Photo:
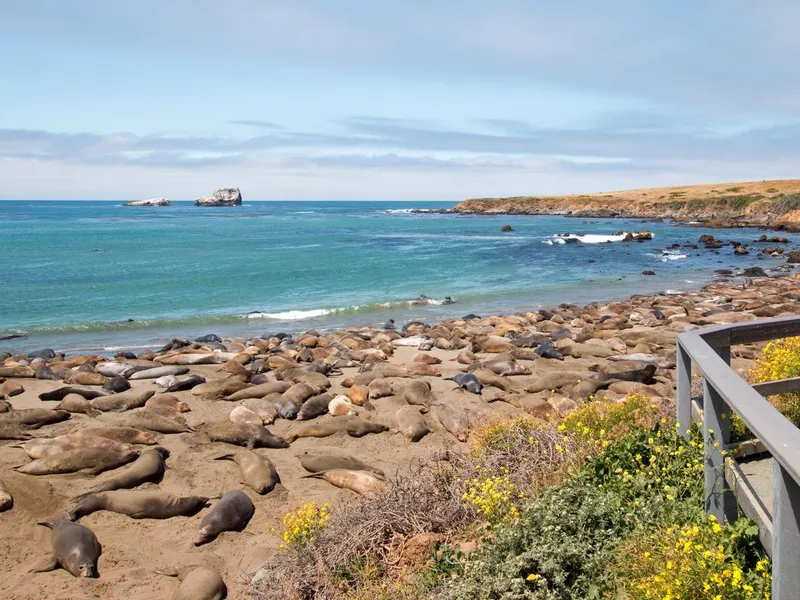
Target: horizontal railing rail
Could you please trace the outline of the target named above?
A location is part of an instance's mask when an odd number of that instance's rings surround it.
[[[761,538],[768,540],[771,547],[766,547],[773,559],[773,600],[788,600],[800,597],[800,430],[766,400],[766,396],[800,390],[800,377],[751,386],[731,368],[731,346],[772,340],[800,335],[800,317],[786,317],[718,326],[680,334],[677,339],[677,355],[676,406],[679,429],[684,436],[688,435],[692,419],[692,367],[696,367],[703,379],[703,398],[702,425],[705,451],[705,497],[706,511],[722,521],[733,522],[738,517],[738,506],[729,477],[739,469],[725,469],[725,459],[730,443],[730,427],[732,412],[736,413],[765,448],[771,453],[773,461],[773,505],[769,535]],[[743,508],[754,505],[749,501],[741,503]],[[748,484],[736,489],[751,489]]]

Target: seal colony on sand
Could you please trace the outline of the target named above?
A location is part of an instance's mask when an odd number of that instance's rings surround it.
[[[239,574],[256,572],[280,543],[263,525],[279,528],[282,516],[305,502],[334,503],[382,493],[409,464],[444,449],[452,453],[467,451],[472,428],[523,415],[555,420],[592,397],[618,400],[633,392],[660,401],[674,396],[675,335],[698,327],[797,313],[800,308],[800,275],[771,278],[722,278],[696,292],[633,297],[625,301],[561,306],[512,315],[450,319],[437,324],[417,322],[328,333],[278,334],[246,339],[221,339],[211,333],[197,340],[173,340],[158,351],[66,357],[46,348],[26,355],[0,355],[0,387],[0,567],[14,599],[100,595],[111,600],[141,596],[141,589],[152,590],[152,598],[222,598],[229,587],[235,598],[248,596]],[[61,567],[82,580],[41,572],[31,575],[49,544],[54,548],[47,569]],[[759,347],[745,346],[734,349],[733,367],[748,369]],[[115,394],[101,382],[120,377],[131,387]]]

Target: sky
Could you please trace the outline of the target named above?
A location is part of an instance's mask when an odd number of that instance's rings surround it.
[[[381,0],[118,0],[0,0],[0,199],[134,199],[164,196],[177,200],[209,195],[216,187],[238,186],[246,200],[457,200],[469,197],[585,193],[651,186],[800,177],[800,3],[795,0],[649,0]]]

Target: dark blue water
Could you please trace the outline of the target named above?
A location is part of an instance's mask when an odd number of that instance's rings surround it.
[[[28,338],[0,342],[0,349],[29,349],[47,346],[70,351],[154,346],[176,336],[261,334],[268,332],[333,328],[415,318],[434,321],[471,312],[482,314],[518,311],[565,302],[581,303],[661,290],[695,288],[709,279],[714,269],[782,263],[750,256],[736,259],[728,247],[718,254],[705,250],[665,250],[673,243],[695,242],[700,234],[713,230],[622,220],[588,220],[559,217],[464,216],[408,213],[409,208],[442,208],[447,203],[325,202],[253,202],[234,208],[200,208],[182,202],[166,208],[122,207],[119,202],[51,202],[0,202],[0,335],[21,332]],[[560,244],[552,237],[560,231],[604,236],[647,228],[656,233],[654,241],[638,244],[580,242]],[[754,230],[714,231],[719,238],[752,242],[761,232]],[[409,306],[408,299],[424,293],[435,303]],[[456,305],[437,304],[445,295],[454,297]],[[512,224],[515,232],[500,233],[503,224]],[[642,270],[656,270],[657,277],[642,276]]]

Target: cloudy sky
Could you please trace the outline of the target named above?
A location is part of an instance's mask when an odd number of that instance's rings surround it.
[[[0,0],[0,199],[130,199],[160,196],[188,200],[222,186],[240,186],[246,199],[367,199],[454,200],[475,196],[589,192],[643,186],[800,177],[800,3],[795,0],[714,0],[694,1],[590,0],[284,0]]]

